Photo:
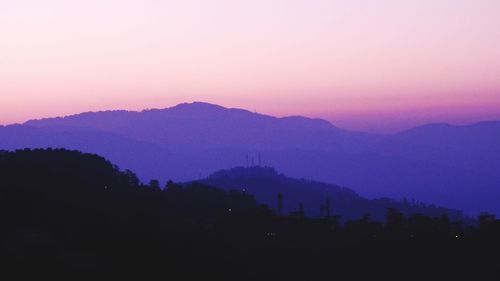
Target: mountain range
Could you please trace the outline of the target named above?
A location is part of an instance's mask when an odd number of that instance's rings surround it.
[[[187,181],[205,178],[215,171],[240,166],[270,166],[289,176],[332,183],[351,188],[361,195],[370,198],[386,197],[414,199],[446,207],[465,210],[469,215],[485,211],[500,214],[500,176],[497,170],[500,165],[500,122],[490,121],[464,126],[454,126],[446,124],[431,124],[392,134],[384,135],[350,131],[339,128],[327,121],[297,116],[279,118],[239,109],[226,108],[212,104],[196,102],[181,104],[170,108],[147,110],[141,112],[121,111],[92,112],[63,117],[34,120],[21,124],[0,127],[0,149],[60,147],[99,154],[109,159],[122,168],[134,170],[144,182],[153,178],[161,180]]]

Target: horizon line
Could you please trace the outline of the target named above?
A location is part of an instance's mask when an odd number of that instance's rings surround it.
[[[403,129],[394,130],[389,132],[381,132],[366,130],[350,129],[342,126],[338,126],[335,122],[323,117],[313,117],[305,115],[296,114],[288,115],[276,115],[259,112],[254,109],[253,111],[242,107],[232,107],[210,102],[197,100],[178,103],[170,106],[160,107],[151,107],[140,109],[125,109],[121,108],[113,109],[91,110],[74,113],[43,117],[32,118],[24,121],[11,123],[0,123],[1,128],[10,126],[23,125],[31,121],[38,121],[61,118],[60,119],[87,114],[92,114],[116,112],[137,113],[142,113],[152,111],[168,110],[183,105],[192,105],[199,104],[217,107],[227,110],[242,110],[252,114],[256,114],[280,119],[294,117],[300,117],[315,120],[325,121],[333,126],[343,130],[355,132],[385,135],[395,134],[417,128],[432,125],[446,125],[454,127],[463,127],[472,126],[483,123],[500,122],[500,119],[484,119],[479,121],[463,122],[442,122],[438,121],[432,122],[420,122],[419,124],[411,126],[407,126]]]

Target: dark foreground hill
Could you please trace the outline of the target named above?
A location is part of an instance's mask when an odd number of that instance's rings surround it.
[[[369,214],[373,220],[384,221],[389,208],[397,209],[405,215],[420,214],[433,217],[438,217],[445,214],[454,220],[464,220],[462,211],[443,208],[418,202],[406,200],[398,201],[387,198],[369,200],[359,195],[351,189],[332,184],[309,180],[291,178],[279,173],[274,168],[256,166],[247,168],[241,167],[219,171],[204,179],[197,182],[229,190],[233,189],[246,192],[254,196],[258,202],[265,204],[278,212],[285,214],[298,211],[302,208],[306,216],[315,217],[338,216],[344,220],[359,219]],[[281,208],[277,205],[281,203]]]
[[[99,156],[61,150],[24,150],[15,152],[0,152],[0,267],[4,276],[12,272],[17,278],[29,275],[39,278],[61,274],[71,279],[84,273],[99,278],[146,278],[150,277],[179,280],[364,280],[368,278],[382,280],[498,280],[500,256],[500,223],[491,216],[485,215],[480,218],[479,228],[467,227],[446,217],[435,218],[419,215],[408,217],[393,209],[388,210],[386,224],[371,221],[368,217],[340,224],[335,218],[308,218],[299,213],[288,216],[278,216],[264,206],[258,205],[252,196],[238,191],[224,191],[200,184],[179,185],[171,182],[162,191],[155,180],[148,185],[140,184],[133,173],[121,171]]]

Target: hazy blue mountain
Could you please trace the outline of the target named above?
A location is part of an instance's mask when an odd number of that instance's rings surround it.
[[[63,118],[55,118],[30,121],[25,125],[41,128],[54,128],[59,130],[92,129],[110,132],[133,139],[150,142],[163,147],[176,149],[181,147],[183,151],[203,151],[209,149],[232,148],[256,150],[293,148],[326,150],[351,148],[370,135],[358,133],[349,133],[334,126],[325,120],[308,118],[296,116],[280,118],[254,113],[240,109],[229,109],[216,105],[198,102],[190,104],[181,104],[174,107],[160,110],[148,110],[141,112],[112,111],[80,114]]]
[[[207,178],[196,181],[201,183],[225,189],[242,191],[252,195],[260,202],[278,211],[278,193],[282,194],[283,215],[287,214],[298,210],[299,203],[303,205],[306,216],[326,216],[326,209],[321,210],[321,205],[325,206],[327,200],[329,200],[331,215],[339,215],[343,219],[349,220],[362,218],[365,214],[370,214],[372,219],[383,221],[386,217],[388,208],[395,208],[407,215],[418,213],[437,217],[446,214],[454,220],[464,219],[461,211],[430,206],[421,203],[399,202],[389,199],[381,199],[369,200],[362,197],[349,188],[341,187],[337,185],[302,179],[291,178],[279,173],[274,169],[269,167],[238,167],[227,170],[218,171]]]
[[[32,148],[49,146],[69,148],[102,155],[121,167],[135,171],[145,181],[151,179],[185,181],[206,177],[214,171],[240,166],[255,166],[259,164],[272,166],[290,176],[324,181],[350,187],[360,194],[369,198],[384,197],[401,198],[406,197],[447,207],[463,209],[474,214],[484,210],[500,214],[500,175],[497,171],[500,166],[500,122],[485,122],[467,126],[454,126],[443,124],[432,124],[389,135],[381,135],[350,131],[339,128],[324,120],[297,116],[278,118],[239,109],[230,109],[208,103],[189,103],[164,109],[146,110],[141,112],[119,111],[91,112],[60,118],[33,120],[21,125],[0,127],[0,149]]]
[[[377,143],[371,150],[382,154],[391,155],[396,155],[413,159],[431,161],[455,167],[497,175],[499,171],[500,157],[500,122],[490,121],[464,126],[453,126],[446,124],[431,124],[414,128],[388,137]]]
[[[166,159],[174,159],[173,154],[164,149],[153,144],[129,139],[111,133],[93,130],[58,130],[37,128],[24,125],[11,125],[13,126],[0,127],[0,149],[11,150],[26,148],[63,148],[72,149],[99,154],[109,159],[113,159],[120,167],[132,170],[138,169],[142,172],[141,176],[148,178],[167,173],[167,168],[160,165],[153,165],[150,163],[160,163]]]

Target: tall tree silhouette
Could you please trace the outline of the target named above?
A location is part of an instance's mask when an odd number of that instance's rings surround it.
[[[305,216],[304,206],[303,203],[300,202],[298,205],[298,207],[297,211],[292,213],[292,216],[295,216],[300,218],[304,218]]]
[[[278,213],[280,216],[284,214],[282,212],[283,210],[283,196],[281,192],[280,191],[277,195],[277,203]]]
[[[330,198],[327,198],[325,204],[326,217],[329,218],[331,215],[331,207]]]
[[[150,181],[149,184],[149,188],[153,189],[154,190],[160,190],[160,184],[158,180],[154,179]]]

